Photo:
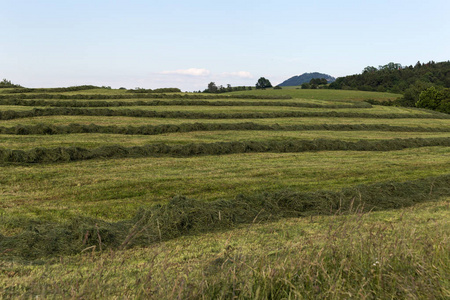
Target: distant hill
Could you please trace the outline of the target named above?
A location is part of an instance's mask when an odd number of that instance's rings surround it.
[[[301,75],[291,77],[280,84],[277,86],[298,86],[304,83],[309,83],[311,79],[318,78],[325,78],[330,83],[334,82],[336,79],[333,77],[327,74],[315,72],[311,73],[305,73]]]

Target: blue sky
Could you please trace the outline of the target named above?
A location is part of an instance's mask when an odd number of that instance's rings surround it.
[[[268,1],[264,0],[236,1],[167,1],[39,0],[0,0],[0,77],[28,87],[52,87],[88,84],[133,88],[177,87],[189,91],[203,89],[213,80],[218,85],[254,85],[259,77],[264,76],[275,85],[292,76],[308,72],[323,72],[336,77],[359,73],[367,66],[377,66],[393,62],[409,65],[420,61],[448,61],[450,57],[450,0],[418,1],[414,0],[342,1]]]

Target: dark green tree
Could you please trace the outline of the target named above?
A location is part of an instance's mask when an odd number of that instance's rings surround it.
[[[324,78],[315,78],[311,79],[309,83],[312,85],[317,85],[315,86],[321,85],[325,85],[329,82]]]
[[[364,68],[363,73],[369,73],[376,72],[378,69],[376,67],[370,66],[366,66],[368,67]]]
[[[303,83],[301,86],[302,89],[310,89],[311,87],[312,86],[308,83]]]
[[[271,88],[272,86],[269,80],[263,77],[261,77],[256,84],[256,89],[260,89]]]
[[[425,108],[434,110],[438,108],[442,99],[443,99],[443,95],[442,91],[437,90],[434,86],[431,87],[421,92],[419,96],[419,100],[416,104],[417,107],[421,108]]]
[[[218,92],[218,88],[214,82],[210,82],[208,85],[208,87],[207,91],[210,93],[216,93]]]

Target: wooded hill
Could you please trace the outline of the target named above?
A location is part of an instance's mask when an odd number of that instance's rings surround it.
[[[411,93],[416,94],[414,90],[420,89],[421,91],[432,86],[450,87],[450,61],[437,63],[431,61],[427,63],[417,62],[415,66],[403,66],[400,64],[392,63],[376,68],[372,66],[366,67],[361,74],[352,75],[338,78],[330,86],[330,88],[337,89],[354,89],[368,91],[390,92],[399,93],[404,93],[406,98],[411,98]]]

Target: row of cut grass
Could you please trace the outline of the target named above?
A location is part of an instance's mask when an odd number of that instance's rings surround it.
[[[411,108],[397,107],[374,106],[371,108],[316,108],[300,107],[278,106],[200,106],[192,105],[184,106],[180,105],[175,107],[171,106],[131,106],[111,107],[103,109],[86,107],[82,109],[67,109],[67,111],[79,111],[81,112],[86,110],[99,111],[144,111],[167,112],[188,112],[209,113],[207,114],[218,113],[224,114],[233,113],[265,113],[288,112],[321,112],[352,113],[356,114],[358,113],[378,115],[411,114],[425,114],[429,115],[434,113],[428,110],[422,110]],[[56,109],[51,110],[45,107],[13,106],[4,105],[6,106],[0,106],[0,111],[31,111],[34,109],[38,109],[52,111],[56,111]]]
[[[56,164],[22,165],[4,165],[0,177],[0,193],[2,197],[1,214],[26,218],[63,219],[79,214],[114,220],[131,217],[139,206],[166,201],[176,195],[181,194],[206,201],[241,194],[288,189],[303,191],[330,189],[334,190],[349,186],[391,180],[403,181],[444,174],[450,169],[450,147],[430,147],[387,152],[361,152],[347,151],[291,153],[272,153],[238,154],[219,156],[205,156],[185,158],[132,158],[109,160],[95,160]]]
[[[15,106],[32,106],[37,107],[41,106],[60,107],[106,107],[129,106],[162,106],[166,105],[173,106],[189,105],[218,106],[281,106],[329,108],[370,108],[373,106],[367,102],[328,100],[294,99],[285,100],[262,99],[250,101],[247,99],[238,99],[226,98],[224,99],[186,100],[174,99],[149,99],[143,100],[129,99],[111,100],[113,101],[103,100],[91,100],[87,99],[73,100],[62,99],[60,100],[53,100],[37,99],[33,100],[23,99],[0,99],[0,106],[14,105]]]
[[[149,144],[162,143],[170,145],[185,145],[193,143],[202,143],[244,141],[263,141],[312,140],[320,138],[327,139],[337,139],[345,141],[398,139],[417,138],[442,138],[449,137],[449,132],[436,132],[432,133],[426,132],[393,132],[371,131],[260,131],[256,130],[250,131],[236,131],[229,130],[225,131],[202,131],[175,133],[168,133],[157,135],[134,135],[86,133],[76,134],[54,135],[31,135],[21,136],[0,134],[0,143],[4,148],[11,149],[20,149],[25,150],[40,147],[46,148],[61,147],[68,147],[73,146],[87,148],[93,148],[110,145],[133,146],[141,146]]]
[[[278,118],[309,118],[313,117],[322,118],[387,118],[391,119],[406,118],[435,119],[450,119],[449,114],[435,113],[424,110],[408,110],[398,113],[393,113],[388,110],[371,111],[370,109],[359,111],[359,109],[352,109],[351,111],[339,110],[300,110],[283,110],[273,111],[261,109],[249,110],[231,111],[209,110],[211,111],[179,110],[160,110],[132,109],[90,108],[35,108],[26,110],[10,110],[0,111],[0,120],[6,120],[19,119],[43,116],[53,116],[60,115],[71,116],[75,115],[94,116],[105,116],[118,117],[122,116],[142,118],[169,118],[192,119],[247,119]]]
[[[319,191],[312,193],[284,191],[273,193],[239,195],[230,199],[209,202],[178,196],[173,198],[167,204],[148,207],[137,211],[133,218],[117,222],[107,222],[97,219],[76,217],[62,223],[49,221],[15,220],[8,215],[5,220],[13,225],[20,224],[24,231],[11,237],[0,236],[0,247],[10,249],[6,255],[11,257],[36,258],[61,254],[76,254],[86,248],[98,247],[112,249],[142,246],[186,235],[228,229],[240,224],[253,222],[257,218],[262,221],[273,221],[281,218],[332,214],[338,212],[344,213],[353,212],[354,207],[360,207],[362,212],[405,207],[446,196],[450,193],[450,174],[404,182],[388,182],[357,186],[336,191]]]
[[[22,125],[26,126],[31,125],[45,124],[54,125],[68,125],[72,123],[85,125],[94,124],[102,126],[129,126],[158,125],[172,124],[177,125],[188,122],[205,123],[225,123],[220,119],[198,119],[189,121],[178,118],[152,118],[150,119],[119,116],[112,117],[108,116],[39,116],[30,118],[5,120],[0,120],[0,126],[8,127]],[[265,125],[271,125],[278,124],[282,126],[299,125],[332,124],[346,124],[350,125],[359,124],[375,125],[382,124],[388,124],[394,126],[406,126],[415,127],[420,126],[434,128],[450,128],[450,119],[420,119],[410,118],[398,119],[376,118],[339,118],[331,117],[327,118],[321,117],[307,117],[303,118],[275,118],[253,119],[229,119],[225,122],[229,124],[248,122]]]

